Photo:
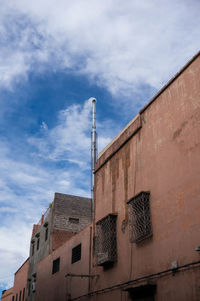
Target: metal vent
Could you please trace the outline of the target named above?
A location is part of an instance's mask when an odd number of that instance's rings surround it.
[[[127,202],[128,206],[129,225],[130,241],[131,242],[138,242],[152,235],[151,219],[150,212],[149,197],[150,199],[150,192],[144,192],[142,191],[129,201]]]
[[[97,261],[97,265],[104,265],[115,262],[117,259],[117,249],[116,228],[116,223],[117,215],[113,214],[110,214],[105,217],[96,223],[97,236],[96,241],[96,248],[97,252],[96,253]]]

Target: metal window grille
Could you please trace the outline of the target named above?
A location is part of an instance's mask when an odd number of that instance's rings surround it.
[[[72,249],[72,258],[71,262],[72,264],[80,260],[81,258],[81,244],[78,245]]]
[[[60,263],[60,257],[58,258],[57,259],[53,261],[52,274],[54,274],[59,271]]]
[[[116,229],[116,225],[117,215],[113,214],[110,214],[105,217],[96,223],[96,229],[97,233],[96,242],[96,247],[97,265],[104,265],[115,262],[117,259],[117,244]]]
[[[150,192],[144,192],[142,191],[134,197],[127,203],[128,205],[129,227],[130,238],[130,242],[138,242],[152,235],[151,219],[150,212],[150,203],[149,205]]]

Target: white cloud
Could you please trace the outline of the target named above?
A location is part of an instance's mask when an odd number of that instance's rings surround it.
[[[90,168],[90,159],[91,137],[90,138],[92,120],[91,119],[91,112],[92,106],[90,98],[82,105],[75,105],[70,106],[65,110],[60,111],[57,125],[53,128],[45,131],[45,135],[41,138],[31,137],[28,141],[29,143],[39,149],[39,155],[46,159],[54,161],[58,161],[63,160],[78,165],[82,171]],[[111,138],[117,128],[115,125],[115,131],[109,131],[107,126],[107,133],[106,130],[105,124],[98,124],[99,137],[98,140],[99,147],[99,151],[109,143]]]
[[[200,36],[199,25],[200,17],[199,13],[200,7],[199,1],[161,1],[156,0],[150,1],[146,0],[142,1],[134,0],[123,1],[105,0],[101,1],[95,0],[77,1],[51,0],[32,1],[20,0],[8,0],[2,4],[2,21],[0,27],[5,38],[12,27],[12,37],[15,44],[14,48],[8,46],[5,51],[1,52],[2,60],[1,64],[2,68],[0,83],[8,86],[14,79],[25,78],[30,70],[36,71],[34,63],[38,63],[38,73],[42,70],[44,64],[50,63],[53,70],[71,68],[89,77],[105,87],[113,94],[120,93],[128,96],[134,91],[139,92],[140,86],[146,84],[157,89],[176,72],[187,60],[199,50],[199,40]],[[15,21],[24,16],[24,23]],[[9,17],[10,23],[4,21]],[[9,52],[9,58],[7,58],[7,48]]]
[[[1,192],[0,197],[0,241],[3,242],[0,248],[0,259],[1,263],[0,276],[0,284],[8,286],[12,284],[12,275],[28,256],[30,237],[33,223],[37,223],[51,201],[53,200],[54,192],[59,192],[84,196],[90,196],[90,181],[89,177],[90,165],[90,142],[91,120],[91,100],[87,100],[83,105],[75,105],[69,106],[66,110],[62,110],[58,115],[57,125],[49,130],[44,120],[40,129],[40,137],[30,137],[28,141],[31,145],[32,152],[29,156],[25,151],[21,159],[15,157],[13,149],[9,143],[4,141],[0,141],[0,188]],[[98,124],[100,132],[99,138],[101,147],[105,146],[110,140],[110,132],[107,132],[103,124]],[[67,161],[73,165],[66,164],[61,169],[54,165],[50,167],[47,165],[56,163],[62,161]],[[106,121],[109,125],[111,121]],[[33,154],[33,146],[35,150]]]

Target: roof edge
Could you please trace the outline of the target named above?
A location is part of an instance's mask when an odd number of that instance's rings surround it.
[[[183,66],[165,85],[150,99],[150,101],[138,112],[141,114],[158,98],[176,79],[185,71],[190,64],[192,64],[195,59],[199,56],[200,56],[200,50]]]

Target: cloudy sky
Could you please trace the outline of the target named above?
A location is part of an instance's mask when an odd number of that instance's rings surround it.
[[[41,213],[45,211],[54,196],[54,191],[90,197],[90,157],[91,103],[87,100],[92,96],[97,98],[98,147],[100,151],[134,116],[167,81],[199,50],[200,32],[200,0],[128,0],[124,1],[116,0],[28,0],[0,0],[0,208],[0,288],[4,289],[12,286],[13,274],[28,256],[29,246],[32,224],[39,221]]]

